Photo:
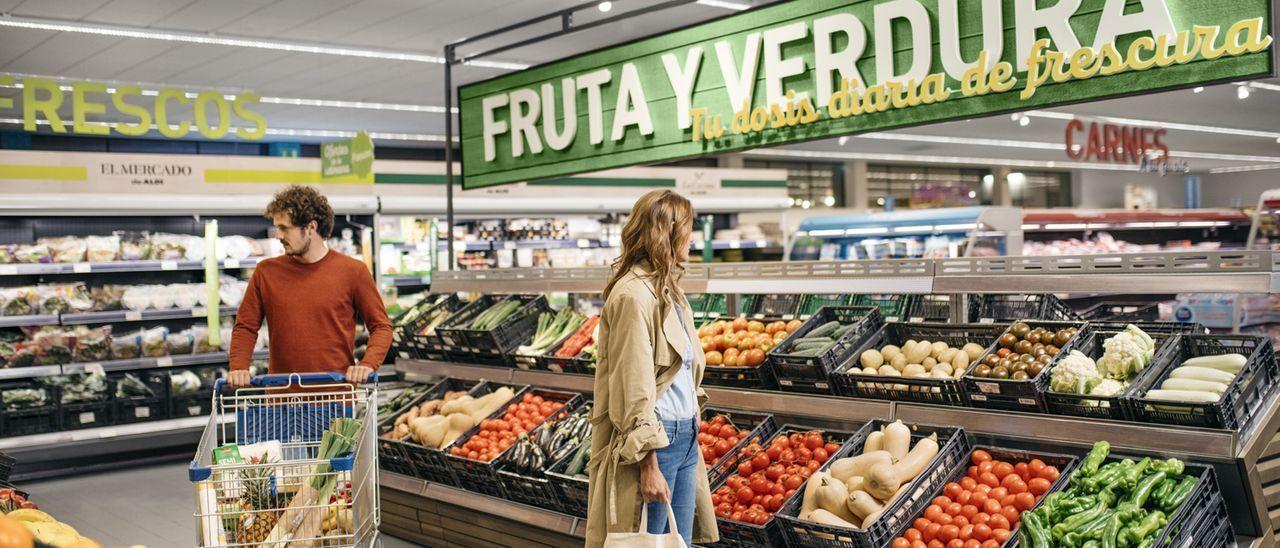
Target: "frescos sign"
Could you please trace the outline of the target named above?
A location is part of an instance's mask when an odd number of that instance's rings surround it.
[[[1059,0],[1051,6],[1036,0],[793,0],[462,87],[460,94],[464,186],[470,188],[715,153],[1151,91],[1206,82],[1265,76],[1272,72],[1271,21],[1268,0],[1225,0],[1208,4],[1200,0]]]
[[[248,140],[260,140],[265,134],[267,125],[264,116],[250,109],[258,104],[259,96],[249,93],[242,93],[229,97],[220,91],[202,90],[189,96],[187,91],[176,88],[165,88],[145,94],[140,86],[125,85],[113,87],[104,83],[88,81],[73,82],[68,93],[57,82],[43,78],[0,75],[0,85],[22,84],[22,118],[25,131],[36,131],[39,121],[45,121],[54,133],[72,133],[86,135],[108,135],[112,133],[128,136],[142,136],[155,128],[162,136],[175,139],[184,138],[194,130],[205,138],[218,139],[231,135]],[[109,110],[132,119],[111,126],[88,121],[89,116],[106,114]],[[0,113],[16,107],[12,98],[0,97]],[[175,115],[173,110],[188,104],[192,110],[190,118]],[[61,114],[70,106],[71,119],[66,121]]]

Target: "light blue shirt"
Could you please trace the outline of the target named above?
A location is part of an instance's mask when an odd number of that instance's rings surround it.
[[[655,406],[656,413],[661,420],[686,420],[694,418],[697,411],[697,406],[692,369],[693,351],[700,351],[700,348],[695,348],[686,328],[681,330],[685,332],[687,349],[681,368],[668,389],[658,396]],[[676,304],[675,311],[681,322],[683,329],[683,309]]]

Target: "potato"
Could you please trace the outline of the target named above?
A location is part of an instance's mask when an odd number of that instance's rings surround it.
[[[927,341],[922,341],[911,347],[910,351],[905,351],[907,363],[922,363],[925,357],[929,357],[932,351],[932,345]]]
[[[929,371],[934,372],[940,371],[944,372],[944,375],[948,376],[953,375],[954,369],[950,363],[944,362],[939,362]]]
[[[878,373],[877,369],[868,367],[861,370],[862,375],[863,374],[870,375],[877,375]]]
[[[908,363],[907,357],[905,355],[899,354],[892,359],[889,365],[896,370],[901,371]]]
[[[967,369],[968,366],[971,361],[967,353],[962,351],[956,353],[951,360],[949,360],[954,369],[963,370]]]
[[[905,376],[912,377],[923,377],[928,375],[926,368],[918,364],[908,364],[901,373]]]
[[[874,349],[868,349],[861,354],[860,359],[860,364],[865,367],[877,368],[885,362],[884,356],[878,351]]]
[[[908,355],[917,344],[917,341],[913,340],[909,340],[901,346],[901,353],[904,355]]]
[[[957,379],[963,377],[967,369],[963,368],[958,368],[952,373],[952,377]]]
[[[970,362],[976,361],[985,352],[985,348],[975,343],[967,343],[961,348],[968,356]]]
[[[898,346],[892,345],[887,345],[880,349],[880,353],[885,357],[883,358],[887,361],[891,360],[893,356],[897,355],[902,354],[902,350]]]
[[[950,374],[945,372],[942,368],[936,368],[932,371],[931,371],[929,376],[932,378],[936,378],[943,379],[950,378]]]
[[[946,348],[936,356],[937,362],[951,362],[957,354],[961,353],[959,349],[953,348]]]
[[[939,356],[942,352],[948,348],[948,345],[944,342],[938,341],[932,343],[931,356],[935,357]]]
[[[901,376],[901,374],[898,370],[891,366],[887,365],[882,365],[877,371],[878,374],[884,376]]]
[[[935,358],[931,357],[927,357],[920,363],[925,371],[931,371],[938,362]]]

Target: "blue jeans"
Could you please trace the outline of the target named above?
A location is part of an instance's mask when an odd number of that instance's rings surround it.
[[[692,546],[692,530],[696,498],[697,459],[701,458],[697,443],[698,419],[696,418],[678,421],[661,421],[670,443],[667,447],[657,450],[658,465],[671,493],[671,507],[676,519],[678,532],[683,538],[686,546]],[[662,503],[649,503],[648,508],[648,533],[653,534],[667,534],[668,522],[666,509]]]

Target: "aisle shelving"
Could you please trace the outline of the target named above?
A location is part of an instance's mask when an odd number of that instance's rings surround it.
[[[0,264],[0,276],[21,276],[67,274],[113,273],[205,270],[205,260],[147,260],[145,261],[133,261],[60,263],[12,264]],[[243,259],[226,259],[218,264],[220,269],[230,270],[253,267],[265,257],[250,257]]]
[[[106,373],[162,368],[218,364],[228,362],[228,352],[212,352],[116,360],[110,360],[98,362],[82,363],[0,369],[0,380],[28,379],[82,373],[99,368]],[[253,353],[253,360],[264,360],[268,358],[268,351],[263,350]]]

